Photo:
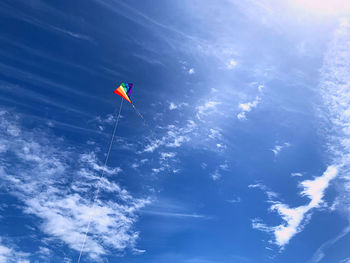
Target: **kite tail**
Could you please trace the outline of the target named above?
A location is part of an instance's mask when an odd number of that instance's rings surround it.
[[[134,104],[132,104],[132,106],[135,111],[141,118],[146,126],[147,126],[155,140],[157,140],[156,134],[155,133],[152,129],[151,127],[147,122],[143,116],[136,108]]]
[[[105,171],[109,157],[112,147],[116,133],[117,128],[119,121],[121,113],[123,102],[124,99],[122,99],[121,102],[118,115],[116,121],[113,132],[112,136],[107,153],[102,172],[100,177],[99,178],[98,186],[93,201],[92,210],[94,210],[97,199],[100,191],[101,185],[101,180],[103,179]],[[81,263],[80,262],[84,248],[86,243],[87,237],[91,223],[92,219],[92,215],[90,214],[88,223],[87,227],[85,231],[84,238],[80,251],[79,256],[77,263]]]
[[[146,127],[147,125],[147,127],[151,133],[154,140],[158,142],[162,140],[157,139],[158,136],[155,133],[151,127],[140,112],[138,111],[134,105],[133,103],[132,105],[135,111],[140,117],[143,121],[145,125]],[[165,166],[169,169],[170,167],[168,159],[165,159],[164,162],[165,162]]]
[[[145,120],[142,114],[138,111],[134,105],[133,103],[132,106],[138,115],[145,121]]]

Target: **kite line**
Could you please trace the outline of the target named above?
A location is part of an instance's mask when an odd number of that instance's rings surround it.
[[[134,109],[137,114],[143,121],[146,126],[147,126],[151,133],[154,139],[157,141],[156,135],[151,127],[144,118],[142,114],[137,110],[134,104],[132,104],[133,109]]]
[[[120,117],[121,112],[123,103],[124,100],[122,98],[119,110],[113,132],[111,140],[109,146],[101,175],[99,179],[98,187],[93,200],[92,211],[94,208],[100,191],[101,183],[102,179],[103,179],[106,167],[109,157],[111,151],[115,136]],[[85,245],[87,237],[91,223],[92,219],[92,215],[90,213],[88,224],[85,233],[84,238],[80,251],[79,257],[77,263],[81,263],[80,262]]]

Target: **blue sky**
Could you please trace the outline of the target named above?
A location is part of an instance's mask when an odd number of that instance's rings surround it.
[[[86,227],[91,216],[92,220],[81,262],[255,263],[268,262],[349,263],[350,178],[348,174],[350,161],[350,68],[350,5],[344,1],[256,0],[237,1],[233,0],[126,1],[108,0],[47,1],[33,0],[27,1],[5,0],[0,3],[1,30],[0,35],[0,194],[0,262],[77,262]],[[151,132],[128,103],[124,103],[120,120],[107,168],[103,165],[121,100],[113,91],[124,80],[135,84],[131,98],[155,134]],[[93,198],[99,184],[102,190],[93,208]]]

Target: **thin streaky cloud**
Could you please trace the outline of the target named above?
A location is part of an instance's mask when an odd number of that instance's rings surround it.
[[[313,256],[311,260],[308,261],[311,263],[317,263],[323,260],[325,256],[326,251],[332,246],[347,235],[349,234],[350,230],[350,226],[347,226],[335,237],[327,241],[320,246],[316,251]],[[345,259],[339,262],[340,263],[346,263],[350,262],[350,259]]]
[[[168,217],[185,218],[192,218],[205,219],[209,219],[212,218],[205,215],[197,214],[193,213],[187,213],[171,212],[163,211],[147,210],[143,210],[143,213],[162,216]]]
[[[80,64],[72,62],[67,57],[66,59],[57,57],[56,55],[47,53],[39,49],[34,48],[23,44],[17,41],[11,40],[10,37],[7,38],[0,36],[0,40],[8,45],[10,45],[15,48],[20,50],[26,54],[33,55],[38,58],[46,60],[67,67],[71,68],[75,70],[83,71],[90,74],[94,75],[98,75],[106,78],[106,74],[97,71]],[[31,60],[27,60],[22,57],[18,57],[14,55],[3,52],[2,55],[16,60],[26,64],[34,62]],[[114,76],[119,75],[114,72],[113,73],[105,71],[110,76]],[[40,64],[36,64],[37,67],[40,67]]]
[[[51,90],[58,92],[63,96],[69,96],[72,94],[91,99],[99,100],[102,102],[107,102],[100,99],[81,91],[77,89],[71,88],[59,83],[30,72],[1,63],[0,64],[1,73],[9,77],[16,78],[16,79],[33,85],[40,86],[48,90],[51,86]]]
[[[38,102],[53,106],[60,109],[65,111],[69,111],[79,115],[87,116],[91,116],[89,114],[85,112],[72,107],[58,102],[53,100],[48,97],[35,92],[28,89],[23,88],[18,85],[16,85],[0,82],[0,90],[1,90],[6,93],[13,94],[14,94],[18,92],[23,96],[27,96],[26,97]]]
[[[21,20],[28,23],[36,26],[43,29],[47,30],[51,32],[59,33],[73,38],[87,41],[91,43],[95,43],[95,41],[89,36],[83,34],[70,31],[59,27],[38,19],[23,12],[17,9],[13,8],[10,4],[2,3],[1,4],[3,7],[3,13],[8,16],[9,15],[13,17],[15,19]],[[56,10],[55,13],[57,12]]]

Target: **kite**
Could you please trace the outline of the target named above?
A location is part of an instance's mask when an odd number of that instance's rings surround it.
[[[114,92],[116,94],[120,96],[126,100],[131,104],[132,104],[131,99],[130,101],[131,90],[134,84],[130,83],[123,82]]]
[[[124,99],[128,101],[132,106],[138,115],[145,121],[141,113],[136,109],[135,105],[131,102],[130,98],[132,87],[133,89],[133,85],[132,83],[122,82],[120,86],[116,89],[115,88],[114,93],[120,96]]]

